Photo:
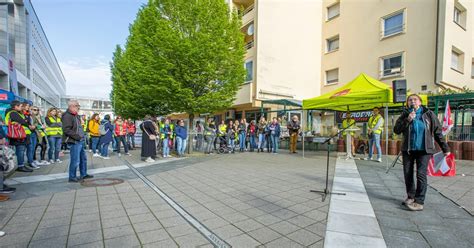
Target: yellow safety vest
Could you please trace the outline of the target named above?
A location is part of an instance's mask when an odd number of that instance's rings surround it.
[[[25,119],[25,116],[21,113],[15,110],[13,110],[9,112],[6,115],[5,120],[5,124],[6,122],[7,126],[10,121],[10,116],[11,112],[15,111],[19,114],[21,118]],[[31,129],[30,131],[29,127],[24,127],[26,126],[21,125],[24,130],[26,135],[30,135],[31,133]],[[12,120],[12,124],[18,123],[13,121]]]
[[[384,128],[384,120],[383,118],[379,113],[376,117],[372,116],[369,118],[368,125],[371,130],[372,128],[373,133],[376,134],[381,134]],[[373,129],[376,125],[380,118],[381,120],[382,118],[381,122],[382,120],[381,124],[377,130],[373,130]]]
[[[355,121],[354,119],[350,119],[350,122],[348,123],[347,119],[344,119],[342,123],[342,127],[345,128],[349,127],[349,129],[354,128],[355,128]],[[354,136],[355,132],[354,131],[350,131],[349,134],[352,136]],[[343,133],[344,137],[347,134],[345,130]]]
[[[218,135],[220,137],[225,135],[227,130],[227,125],[225,124],[221,125],[220,124],[219,129],[220,131]]]
[[[62,129],[62,127],[51,127],[47,126],[45,130],[47,135],[50,136],[61,135],[63,134]],[[55,119],[52,117],[48,117],[51,123],[60,123],[61,121],[61,119],[59,118]]]
[[[169,137],[170,138],[172,139],[173,138],[174,130],[174,126],[173,124],[169,124],[170,129],[171,133]],[[163,129],[164,129],[165,125],[166,124],[160,124],[160,130]],[[164,139],[165,137],[165,133],[162,132],[161,135],[161,139]]]

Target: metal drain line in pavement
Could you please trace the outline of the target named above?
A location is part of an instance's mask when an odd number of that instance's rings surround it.
[[[162,191],[152,182],[145,176],[141,173],[131,164],[125,159],[120,159],[129,167],[131,171],[139,177],[142,181],[159,195],[163,199],[176,211],[189,223],[195,228],[208,240],[216,247],[221,248],[228,248],[232,247],[222,239],[212,232],[206,227],[197,220],[185,210],[177,203],[174,201]]]

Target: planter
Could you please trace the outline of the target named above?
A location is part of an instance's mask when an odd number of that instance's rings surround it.
[[[388,147],[388,154],[391,155],[397,155],[398,153],[397,140],[389,140]]]
[[[397,140],[397,155],[401,152],[402,148],[403,142],[402,140]]]
[[[462,152],[464,161],[465,160],[474,160],[474,141],[466,141],[462,143],[462,148],[463,152]]]
[[[455,159],[459,160],[463,159],[463,149],[462,145],[464,143],[461,141],[448,141],[448,144],[450,148],[451,153],[453,153],[455,157]]]
[[[345,143],[343,139],[339,139],[337,142],[337,151],[340,152],[345,152]]]

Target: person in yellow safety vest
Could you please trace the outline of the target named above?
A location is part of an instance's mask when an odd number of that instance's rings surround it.
[[[40,109],[36,106],[32,106],[30,110],[31,110],[31,116],[33,125],[36,127],[35,131],[37,139],[37,141],[36,139],[37,144],[33,149],[33,159],[37,164],[41,166],[44,165],[49,165],[50,163],[45,159],[45,155],[47,150],[47,136],[45,131],[46,125],[44,124],[44,120],[41,115]],[[36,154],[36,150],[39,146],[40,148],[40,159],[37,159]]]
[[[160,135],[162,142],[163,158],[166,158],[171,157],[170,154],[170,146],[173,133],[172,127],[174,127],[175,126],[171,126],[169,118],[164,121],[164,123],[160,124]]]
[[[365,159],[367,160],[371,160],[373,155],[373,146],[375,142],[375,144],[377,151],[377,160],[375,161],[382,162],[382,151],[380,141],[381,136],[383,129],[384,124],[384,120],[382,116],[380,115],[380,111],[378,107],[373,108],[373,115],[369,118],[368,123],[369,145],[369,156]]]
[[[352,129],[350,128],[355,128],[355,119],[351,117],[351,112],[349,111],[346,112],[346,117],[343,121],[342,123],[342,127],[343,129],[347,128]],[[346,140],[346,134],[348,134],[349,133],[351,137],[351,148],[352,156],[356,155],[355,154],[355,147],[354,138],[355,132],[353,131],[343,131],[342,135],[343,135],[344,140]]]
[[[58,117],[58,108],[51,108],[47,111],[47,115],[45,121],[46,126],[45,130],[48,137],[49,148],[48,153],[48,157],[51,163],[57,162],[59,163],[63,162],[59,159],[59,155],[61,148],[63,131],[62,130],[62,121],[60,117]]]
[[[24,130],[27,135],[27,137],[23,139],[19,139],[9,138],[10,145],[15,146],[15,151],[17,159],[17,171],[26,172],[32,172],[33,170],[25,166],[24,160],[25,158],[25,153],[27,144],[29,144],[29,135],[31,132],[29,128],[29,124],[22,112],[24,111],[22,105],[19,101],[15,100],[11,102],[11,108],[6,110],[6,114],[5,121],[6,125],[10,125],[18,123]]]

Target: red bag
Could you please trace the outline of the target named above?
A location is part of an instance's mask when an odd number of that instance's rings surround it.
[[[443,173],[443,169],[441,168],[440,167],[437,171],[436,169],[434,156],[436,156],[436,154],[430,158],[428,165],[428,176],[455,176],[456,172],[456,167],[455,158],[453,153],[451,153],[443,158],[446,160],[446,163],[449,168],[450,169],[446,168],[444,169],[448,170]],[[442,160],[441,163],[443,162]]]
[[[24,129],[21,124],[9,122],[7,126],[7,137],[11,139],[25,139],[26,137],[26,133]]]

